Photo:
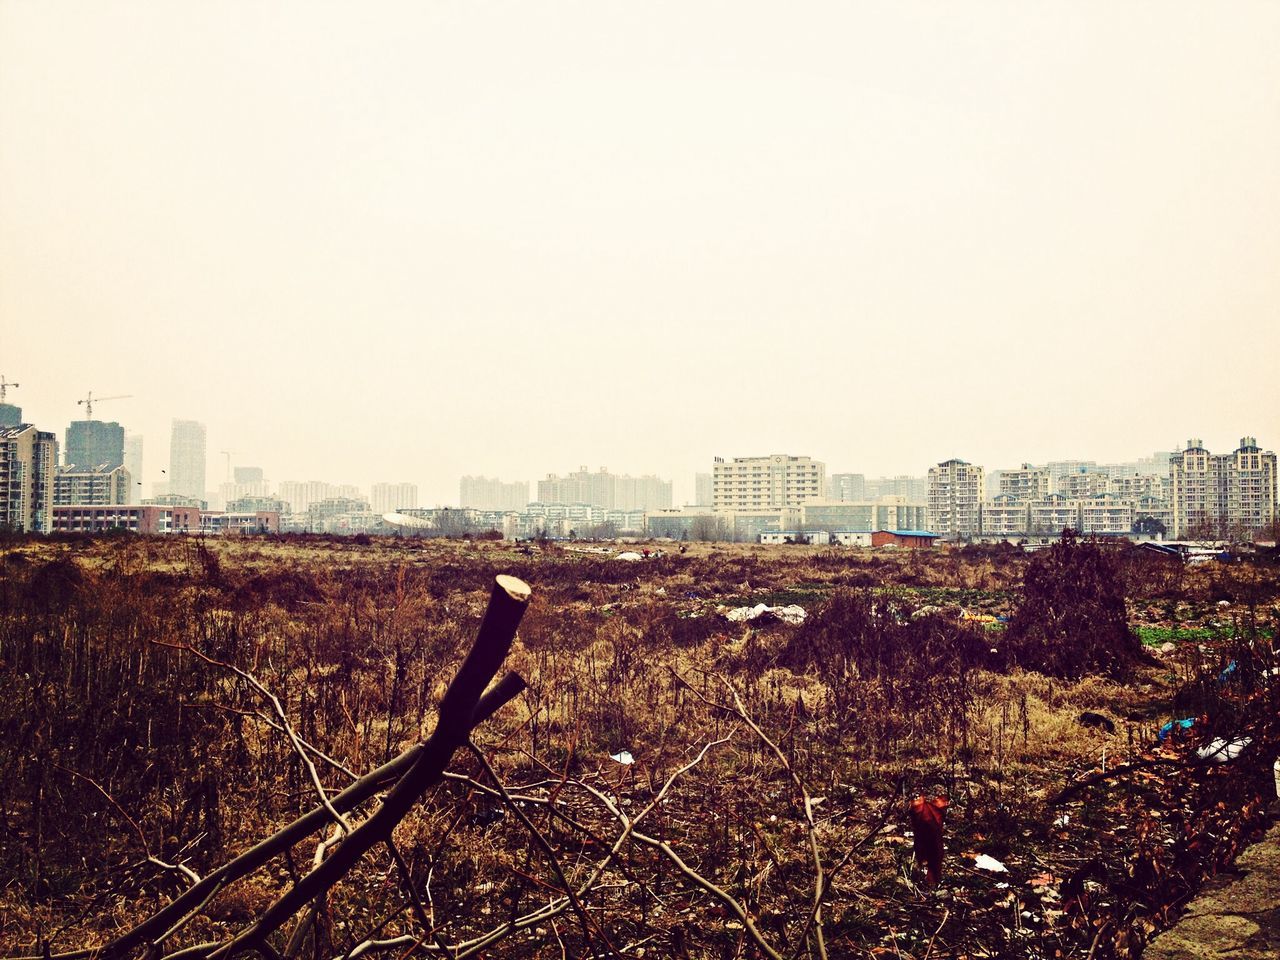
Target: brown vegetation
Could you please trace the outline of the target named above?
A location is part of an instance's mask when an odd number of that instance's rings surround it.
[[[375,848],[268,949],[292,957],[466,953],[517,957],[615,955],[714,957],[744,954],[963,956],[1130,955],[1259,825],[1275,752],[1275,568],[1255,563],[1168,572],[1134,551],[1103,555],[1086,543],[1036,557],[981,547],[935,555],[713,545],[635,565],[546,546],[529,556],[504,543],[345,542],[314,538],[215,542],[124,538],[93,542],[11,541],[0,548],[0,869],[0,942],[19,954],[60,953],[107,943],[257,841],[318,806],[317,777],[329,796],[423,740],[435,728],[440,697],[473,639],[495,574],[515,574],[535,591],[507,665],[528,683],[524,694],[475,733],[475,745],[394,829],[395,850]],[[199,943],[226,944],[346,842],[324,827],[216,896],[155,955]],[[930,893],[914,868],[906,801],[920,794],[949,796],[942,884]],[[1153,751],[1155,729],[1174,714],[1204,716],[1199,731],[1256,738],[1237,762],[1210,766],[1192,761],[1196,738]],[[810,612],[802,626],[726,622],[718,606],[797,601]],[[1206,633],[1157,662],[1141,655],[1132,628],[1169,624]],[[1010,874],[997,876],[972,868],[975,852],[1003,859]],[[1114,718],[1114,735],[1075,722],[1084,709]],[[372,798],[347,813],[355,827],[379,808]]]

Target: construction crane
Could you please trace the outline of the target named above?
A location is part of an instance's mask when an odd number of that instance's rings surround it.
[[[85,404],[86,410],[86,420],[93,420],[93,404],[112,400],[129,398],[133,395],[114,395],[114,396],[94,398],[91,390],[87,397],[77,401],[77,405]]]
[[[7,382],[2,374],[0,376],[0,403],[4,402],[7,391],[7,389],[11,387],[16,388],[20,386],[20,384],[13,382]]]

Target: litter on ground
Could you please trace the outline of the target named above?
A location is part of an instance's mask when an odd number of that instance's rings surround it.
[[[976,854],[974,862],[974,866],[978,869],[999,873],[1008,873],[1007,867],[1000,861],[986,854]]]
[[[725,612],[724,616],[731,622],[739,622],[752,621],[766,616],[770,616],[778,620],[792,624],[799,624],[803,622],[807,615],[803,607],[794,604],[785,606],[769,606],[761,602],[753,607],[745,606],[731,609]]]
[[[1253,740],[1249,737],[1230,739],[1216,738],[1198,749],[1197,753],[1200,759],[1222,763],[1231,761],[1237,758],[1240,754]]]

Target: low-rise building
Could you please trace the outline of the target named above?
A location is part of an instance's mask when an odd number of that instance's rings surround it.
[[[896,530],[894,531],[876,531],[872,533],[871,541],[873,547],[896,546],[917,549],[921,548],[926,549],[932,548],[939,538],[938,534],[917,530]]]
[[[52,507],[53,525],[54,532],[75,533],[99,533],[117,530],[122,530],[144,535],[169,534],[172,530],[172,510],[166,507],[151,505],[60,505]]]
[[[885,496],[875,500],[861,501],[817,500],[801,504],[802,526],[808,529],[822,529],[834,533],[839,530],[922,529],[926,526],[927,506],[922,502],[909,502],[905,497]]]

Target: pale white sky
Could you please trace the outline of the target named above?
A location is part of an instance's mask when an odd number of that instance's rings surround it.
[[[952,455],[994,468],[1053,458],[1130,459],[1199,435],[1212,450],[1230,450],[1241,433],[1280,447],[1280,3],[810,3],[555,3],[79,2],[0,0],[0,365],[28,419],[62,434],[85,392],[134,394],[97,412],[145,435],[148,484],[167,463],[171,417],[207,422],[211,486],[222,478],[224,448],[274,479],[415,480],[426,502],[454,502],[461,472],[527,479],[588,465],[674,477],[679,500],[715,454],[810,453],[836,471],[915,474]]]

